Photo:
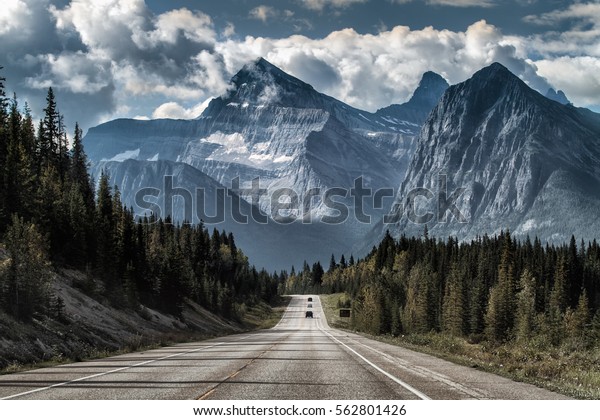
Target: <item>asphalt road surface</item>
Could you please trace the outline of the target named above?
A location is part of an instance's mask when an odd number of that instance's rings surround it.
[[[461,366],[430,356],[375,341],[353,334],[329,328],[316,295],[312,299],[314,318],[305,318],[309,296],[294,296],[279,325],[271,329],[117,356],[87,362],[75,363],[16,374],[0,376],[0,399],[29,399],[44,400],[67,399],[230,399],[234,400],[257,399],[270,400],[293,399],[309,400],[328,399],[336,400],[474,399],[561,399],[566,397],[540,388]]]

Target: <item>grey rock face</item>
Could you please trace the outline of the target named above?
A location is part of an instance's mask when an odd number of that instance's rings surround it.
[[[332,253],[348,253],[372,227],[354,217],[354,201],[349,194],[357,178],[362,178],[365,186],[374,190],[385,188],[396,190],[403,179],[414,150],[416,133],[421,129],[417,118],[362,111],[318,92],[309,85],[287,74],[261,58],[245,66],[232,79],[230,89],[220,97],[212,100],[204,112],[196,120],[115,120],[89,130],[84,141],[96,178],[104,168],[122,191],[124,202],[135,207],[135,193],[144,187],[163,188],[165,174],[178,173],[173,179],[174,187],[215,189],[233,186],[238,178],[241,187],[249,187],[253,179],[260,178],[260,187],[269,191],[256,202],[254,193],[239,194],[248,212],[253,205],[270,217],[287,207],[286,201],[273,203],[269,198],[275,192],[288,188],[298,194],[302,209],[291,212],[300,220],[290,225],[274,224],[273,228],[257,229],[237,225],[231,220],[216,227],[231,230],[242,246],[245,241],[253,247],[247,252],[267,267],[289,268],[291,264],[300,265],[304,259],[328,258]],[[425,76],[410,105],[421,113],[431,112],[433,98],[442,83],[433,74]],[[348,191],[348,196],[335,199],[349,208],[348,218],[343,223],[332,225],[319,223],[324,217],[335,216],[339,212],[324,202],[323,193],[333,188],[340,188]],[[377,221],[384,213],[386,208],[365,200],[364,211]],[[320,189],[321,196],[303,202],[302,197],[313,189]],[[175,208],[173,219],[180,221],[185,218],[183,208]],[[272,240],[292,233],[294,238],[276,243]],[[284,256],[279,248],[284,241],[287,250]]]
[[[564,105],[541,95],[532,89],[501,65],[496,63],[478,72],[466,82],[450,87],[442,97],[424,125],[417,142],[417,146],[396,202],[406,208],[413,207],[409,199],[410,192],[418,188],[427,188],[434,193],[435,199],[416,199],[417,214],[422,215],[429,211],[436,216],[428,224],[430,234],[442,237],[453,235],[466,239],[507,229],[519,236],[537,236],[544,241],[561,242],[569,239],[572,234],[584,238],[597,237],[600,233],[596,209],[600,200],[600,116],[587,110]],[[464,190],[455,204],[468,223],[459,223],[450,213],[440,214],[438,207],[439,174],[447,176],[448,196],[458,187]],[[413,223],[405,212],[399,223],[390,226],[395,233],[420,234],[424,228],[423,223]]]

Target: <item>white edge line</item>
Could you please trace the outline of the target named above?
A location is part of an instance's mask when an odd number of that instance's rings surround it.
[[[422,392],[418,390],[391,374],[381,368],[370,361],[353,349],[335,337],[323,328],[322,322],[327,323],[324,314],[319,296],[316,297],[321,308],[321,316],[317,320],[317,326],[321,331],[332,339],[352,352],[372,367],[409,391],[418,397],[423,400],[430,400],[431,398]],[[289,312],[288,310],[290,306],[289,305],[278,324],[274,328],[278,328],[281,323]]]
[[[319,326],[320,330],[327,335],[332,339],[352,352],[375,369],[386,376],[406,389],[418,397],[423,400],[431,400],[431,398],[425,394],[403,381],[379,367],[367,359],[359,353],[347,345]]]
[[[471,397],[480,399],[486,396],[482,394],[478,390],[467,387],[437,372],[428,369],[422,366],[416,366],[417,369],[411,369],[407,366],[405,366],[406,369],[423,376],[431,378],[433,376],[435,380],[450,386],[461,392],[465,393]],[[371,347],[354,339],[348,339],[351,341],[376,353],[393,362],[397,357]],[[425,371],[424,373],[421,369]]]

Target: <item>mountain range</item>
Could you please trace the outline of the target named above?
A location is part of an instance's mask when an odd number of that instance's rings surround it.
[[[593,217],[598,200],[600,115],[572,106],[562,92],[550,91],[544,96],[535,91],[497,62],[476,73],[471,79],[452,87],[438,74],[426,72],[409,102],[380,109],[373,113],[357,109],[320,92],[261,58],[243,67],[232,79],[229,89],[211,102],[201,115],[195,120],[115,120],[90,129],[83,140],[96,178],[105,170],[122,193],[123,201],[141,215],[153,208],[180,221],[201,222],[231,231],[254,264],[275,270],[299,265],[304,261],[327,260],[331,254],[365,253],[388,229],[394,233],[421,234],[426,223],[433,236],[457,235],[462,240],[508,228],[517,235],[536,235],[547,241],[563,241],[573,233],[580,237],[597,236],[600,226]],[[425,187],[438,199],[441,180],[446,180],[446,212],[425,222],[414,217],[438,209],[439,201],[413,197]],[[382,192],[378,200],[357,198],[357,187]],[[221,205],[223,221],[211,217]],[[197,191],[203,191],[204,201],[197,201]],[[246,223],[238,222],[243,215],[251,216]],[[139,193],[154,187],[149,197]],[[396,212],[413,207],[413,214]],[[464,223],[455,220],[460,212]],[[392,223],[383,223],[392,214]]]
[[[427,223],[430,234],[441,237],[456,236],[461,239],[471,239],[486,233],[491,235],[507,229],[518,237],[539,237],[542,241],[560,243],[568,241],[573,233],[577,238],[594,239],[600,232],[596,209],[600,203],[600,115],[544,96],[529,87],[502,65],[496,63],[475,73],[469,80],[447,89],[423,126],[411,163],[397,197],[396,207],[405,211],[392,231],[416,235],[424,229],[423,223],[414,223],[406,209],[414,209],[413,215],[434,214],[431,222]],[[412,198],[410,192],[418,188],[425,188],[435,193],[436,199]],[[440,192],[445,195],[447,211],[440,212],[438,196]],[[452,216],[451,210],[465,218],[462,223]],[[444,175],[446,185],[440,183],[440,175]],[[458,192],[451,201],[453,192]]]

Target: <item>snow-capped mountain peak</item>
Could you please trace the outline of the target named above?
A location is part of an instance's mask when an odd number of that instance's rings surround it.
[[[259,59],[245,65],[231,80],[231,86],[229,90],[216,100],[228,105],[245,107],[250,106],[268,106],[311,107],[307,100],[319,95],[312,86],[286,73],[263,58]]]
[[[245,189],[256,179],[260,180],[260,188],[269,192],[257,202],[250,196],[241,194],[241,199],[269,215],[285,203],[271,203],[269,193],[283,190],[295,192],[301,201],[303,195],[316,190],[342,189],[349,192],[361,177],[366,188],[394,190],[404,177],[422,121],[434,106],[436,98],[447,88],[447,82],[430,72],[425,75],[409,106],[415,113],[408,115],[377,114],[355,108],[341,101],[315,90],[312,86],[285,72],[261,58],[244,66],[231,80],[230,87],[223,95],[212,100],[199,118],[192,120],[113,121],[91,129],[85,137],[85,145],[97,171],[107,167],[114,175],[112,180],[124,189],[123,195],[131,206],[135,192],[130,189],[149,186],[160,189],[160,172],[164,170],[177,171],[179,184],[192,188],[195,182],[205,184],[209,178],[226,187],[233,187],[236,181]],[[297,234],[285,260],[278,259],[275,266],[282,267],[300,263],[308,255],[349,253],[351,246],[371,228],[353,216],[337,226],[324,226],[319,220],[335,211],[325,205],[324,197],[316,197],[303,204],[301,218],[293,229]],[[231,230],[240,236],[239,241],[256,245],[258,249],[249,248],[249,253],[280,255],[281,251],[276,243],[261,239],[233,226]],[[365,202],[365,212],[378,219],[387,209]],[[277,227],[271,236],[290,231],[288,227]],[[315,241],[314,236],[328,230],[328,238]],[[347,195],[345,201],[351,210],[355,202]],[[306,218],[316,221],[309,226],[303,226]]]

